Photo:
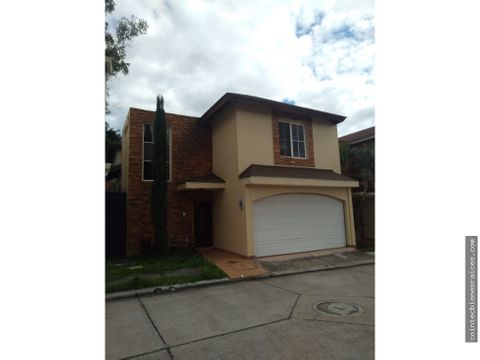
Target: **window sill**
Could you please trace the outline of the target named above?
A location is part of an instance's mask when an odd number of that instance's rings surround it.
[[[142,182],[152,182],[155,180],[143,179],[142,178]],[[173,180],[169,179],[171,180],[167,180],[167,183],[169,183]]]
[[[280,155],[280,158],[285,159],[303,160],[310,160],[306,157],[298,157],[288,156]]]

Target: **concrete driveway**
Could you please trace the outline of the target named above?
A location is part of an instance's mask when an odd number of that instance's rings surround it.
[[[188,289],[173,293],[106,302],[106,359],[113,359],[244,359],[374,359],[374,265],[365,265],[342,269],[305,273],[257,280],[236,282],[207,287]]]

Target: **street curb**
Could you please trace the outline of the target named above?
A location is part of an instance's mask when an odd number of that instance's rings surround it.
[[[205,287],[227,283],[231,283],[248,280],[265,279],[265,278],[278,277],[295,274],[299,274],[319,271],[340,269],[364,265],[372,264],[376,263],[374,259],[370,260],[359,260],[354,263],[334,265],[336,264],[328,264],[300,270],[292,270],[280,271],[259,275],[246,276],[242,278],[231,279],[227,277],[213,280],[205,280],[193,283],[188,283],[164,286],[160,286],[112,293],[106,294],[106,302],[110,301],[133,298],[140,296],[158,295],[198,287]]]
[[[265,277],[282,276],[294,274],[297,274],[313,272],[325,270],[332,270],[352,267],[364,265],[373,264],[376,262],[373,260],[358,260],[354,263],[342,264],[337,265],[333,264],[328,264],[317,266],[311,267],[306,269],[296,270],[289,270],[273,272],[265,275],[259,275]]]
[[[160,286],[127,291],[117,292],[106,294],[106,301],[121,299],[131,298],[139,296],[154,295],[166,293],[170,293],[175,291],[184,289],[189,288],[201,287],[220,284],[231,282],[238,279],[230,279],[227,277],[219,279],[198,281],[200,282],[178,284],[172,285]]]

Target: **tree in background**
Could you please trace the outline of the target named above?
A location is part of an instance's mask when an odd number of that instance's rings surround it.
[[[121,138],[120,131],[114,129],[109,126],[109,125],[107,121],[105,124],[105,129],[106,143],[119,143],[121,142]]]
[[[126,62],[126,49],[132,39],[147,32],[148,26],[147,22],[132,15],[130,19],[124,17],[114,21],[115,25],[112,29],[109,29],[109,24],[105,21],[105,56],[109,59],[111,66],[109,70],[105,72],[105,112],[110,114],[108,99],[109,94],[108,81],[119,73],[124,75],[128,75],[130,64]],[[115,9],[115,4],[114,0],[105,0],[105,11],[106,15],[111,14]],[[108,134],[109,129],[113,130],[106,121],[106,138],[109,142],[112,138],[112,133]]]
[[[142,34],[145,34],[148,28],[148,25],[145,20],[139,19],[132,15],[130,19],[123,17],[119,20],[115,21],[116,25],[113,29],[109,29],[109,24],[105,21],[105,55],[111,65],[105,72],[105,112],[110,114],[108,100],[109,92],[108,81],[119,73],[127,76],[130,64],[126,62],[126,49],[130,40]],[[121,139],[121,135],[119,131],[113,129],[105,120],[105,136],[106,156],[108,152],[109,145],[120,143]],[[114,0],[105,0],[105,11],[106,15],[111,14],[115,9],[115,4]]]
[[[342,173],[359,181],[363,193],[367,192],[367,190],[374,190],[374,169],[375,161],[374,156],[375,152],[373,143],[365,143],[360,146],[351,146],[346,143],[340,143],[339,147],[340,151],[340,157]]]
[[[374,175],[375,171],[375,154],[374,143],[365,143],[359,146],[351,146],[346,143],[340,143],[339,145],[342,174],[358,180],[361,188],[361,192],[358,201],[358,205],[354,206],[355,227],[361,230],[362,237],[364,237],[362,223],[363,213],[363,206],[364,200],[368,191],[374,191],[375,187]]]
[[[124,75],[128,75],[130,64],[126,62],[126,50],[131,40],[138,36],[147,33],[148,25],[145,20],[139,19],[132,15],[130,19],[122,16],[119,20],[115,20],[115,25],[113,29],[109,29],[109,24],[105,21],[105,56],[111,58],[111,71],[106,74],[106,81],[121,72]],[[112,0],[105,0],[105,11],[107,15],[113,12],[115,8],[115,2]]]
[[[121,142],[121,138],[120,131],[114,129],[109,126],[108,122],[105,122],[105,157],[106,157],[105,161],[108,162],[107,159],[109,151],[110,146],[116,144],[120,144]]]
[[[161,255],[168,252],[169,246],[167,227],[167,193],[168,169],[167,156],[168,158],[168,146],[167,129],[163,97],[157,96],[157,100],[155,118],[153,126],[153,134],[154,144],[153,148],[152,169],[153,183],[151,193],[151,208],[152,222],[154,226],[154,240],[153,247],[155,252]]]

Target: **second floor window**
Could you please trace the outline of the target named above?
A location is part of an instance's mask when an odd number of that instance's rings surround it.
[[[153,180],[152,166],[153,148],[154,144],[153,139],[153,124],[144,124],[143,131],[143,180]],[[168,141],[167,154],[168,178],[170,181],[171,177],[171,155],[171,143],[170,128],[168,125],[167,130],[167,137]]]
[[[306,158],[305,145],[305,130],[303,125],[298,123],[283,122],[279,122],[280,155],[285,156],[297,158]]]

